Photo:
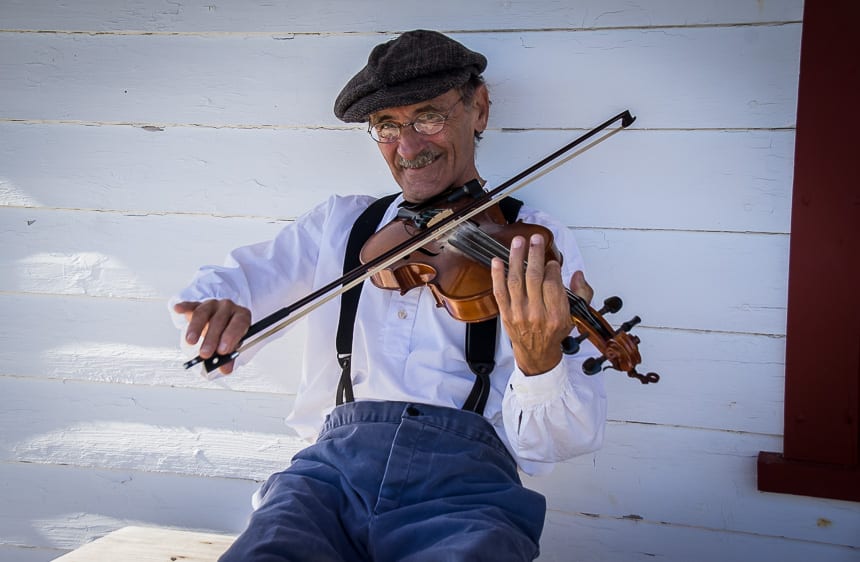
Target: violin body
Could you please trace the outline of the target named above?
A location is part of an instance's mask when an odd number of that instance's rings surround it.
[[[403,294],[416,287],[423,286],[429,287],[439,307],[444,307],[453,318],[466,322],[477,322],[496,317],[499,311],[493,295],[489,263],[494,255],[486,254],[486,247],[480,247],[486,240],[476,242],[467,240],[475,228],[495,242],[506,253],[515,235],[528,238],[533,234],[541,234],[548,242],[546,259],[559,261],[563,258],[552,242],[553,236],[550,230],[542,226],[520,222],[506,223],[498,204],[473,217],[469,227],[460,226],[438,239],[403,257],[400,261],[370,277],[373,284],[381,289],[398,290]],[[395,219],[372,236],[361,250],[360,259],[362,263],[368,263],[394,246],[412,238],[422,226],[412,217]],[[432,225],[434,216],[446,216],[458,209],[445,206],[422,211],[420,217]]]

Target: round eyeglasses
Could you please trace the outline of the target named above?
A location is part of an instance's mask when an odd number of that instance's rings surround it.
[[[420,114],[411,122],[401,124],[393,121],[384,121],[374,124],[368,124],[368,133],[376,142],[385,144],[395,142],[401,137],[401,129],[410,125],[418,133],[424,135],[433,135],[438,133],[443,129],[448,118],[453,109],[462,99],[462,97],[450,107],[446,113],[428,112]]]

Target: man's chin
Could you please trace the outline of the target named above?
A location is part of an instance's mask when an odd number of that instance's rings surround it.
[[[401,174],[399,184],[407,200],[411,202],[420,202],[430,198],[440,193],[449,187],[450,181],[428,169],[433,165],[419,169],[402,170]]]

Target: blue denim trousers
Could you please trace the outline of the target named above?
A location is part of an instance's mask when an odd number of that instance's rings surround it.
[[[456,409],[419,404],[363,401],[339,405],[328,417],[317,443],[298,453],[289,468],[270,477],[261,489],[261,505],[252,514],[248,526],[220,561],[374,561],[378,562],[463,561],[529,561],[537,557],[546,508],[545,497],[522,486],[514,461],[488,421],[478,414]]]

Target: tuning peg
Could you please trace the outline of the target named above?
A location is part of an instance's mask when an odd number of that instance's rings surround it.
[[[641,318],[638,316],[634,316],[632,319],[620,325],[620,331],[627,332],[631,332],[632,328],[641,322]]]
[[[569,355],[573,355],[579,352],[581,342],[585,341],[588,337],[585,335],[581,335],[576,337],[568,336],[563,340],[561,344],[563,353]]]
[[[604,306],[599,310],[599,314],[604,315],[607,313],[615,313],[619,311],[623,306],[623,302],[621,298],[616,296],[612,296],[604,300]]]
[[[602,363],[606,360],[605,356],[598,357],[589,358],[584,361],[582,365],[582,369],[585,374],[591,376],[596,374],[600,372]]]

